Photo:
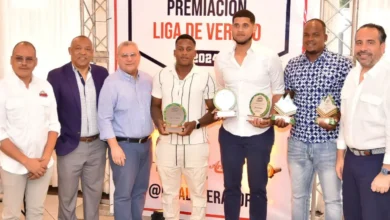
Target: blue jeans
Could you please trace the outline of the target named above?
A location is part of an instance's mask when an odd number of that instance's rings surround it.
[[[124,166],[119,166],[113,163],[110,147],[109,150],[109,158],[113,176],[113,181],[115,186],[114,197],[114,216],[116,220],[142,220],[142,214],[146,197],[146,192],[148,188],[151,164],[151,141],[149,140],[142,144],[135,143],[119,142],[119,144],[125,154],[126,158]]]
[[[335,169],[337,150],[336,142],[333,140],[323,143],[305,143],[289,137],[288,144],[288,162],[291,181],[292,193],[292,220],[307,220],[309,217],[309,209],[314,173],[318,174],[323,193],[323,196],[325,204],[325,220],[338,220],[342,219],[341,181],[337,176]]]

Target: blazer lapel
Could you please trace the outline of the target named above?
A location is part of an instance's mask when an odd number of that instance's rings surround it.
[[[76,105],[81,112],[81,105],[80,94],[76,78],[75,74],[73,70],[72,64],[70,62],[70,64],[66,66],[65,73],[67,76],[69,87],[69,89],[73,95],[74,99],[75,99]]]

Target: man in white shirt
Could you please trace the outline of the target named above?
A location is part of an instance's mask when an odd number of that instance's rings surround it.
[[[252,41],[252,35],[256,30],[254,14],[246,9],[234,13],[233,19],[232,36],[237,45],[219,53],[215,62],[215,68],[218,85],[231,90],[235,93],[237,100],[236,109],[237,117],[226,118],[219,132],[219,139],[222,165],[224,170],[224,204],[225,220],[238,220],[240,213],[241,191],[241,183],[243,168],[246,158],[247,164],[249,185],[250,189],[250,219],[265,220],[267,213],[267,204],[266,187],[268,179],[267,168],[274,139],[274,130],[270,119],[256,119],[248,122],[248,117],[251,113],[249,106],[252,97],[259,93],[266,95],[272,101],[270,108],[273,109],[273,105],[284,93],[284,85],[282,63],[278,56],[264,48],[256,46]],[[282,126],[286,126],[282,119],[274,123]]]
[[[0,120],[1,164],[2,168],[1,175],[3,182],[4,191],[2,220],[19,219],[21,214],[20,209],[25,195],[27,215],[25,219],[43,219],[44,204],[53,169],[53,164],[52,153],[60,131],[56,108],[57,108],[52,86],[46,81],[33,76],[32,72],[37,64],[36,51],[34,47],[31,43],[23,41],[17,44],[14,48],[11,58],[11,64],[15,75],[0,81]]]
[[[343,180],[342,190],[343,194],[343,207],[345,220],[381,220],[390,219],[390,194],[389,190],[390,182],[389,172],[390,168],[390,62],[384,59],[386,34],[382,26],[367,23],[358,29],[355,39],[355,56],[361,65],[352,69],[346,79],[341,94],[341,124],[339,137],[337,145],[338,151],[336,166],[338,177]]]
[[[196,53],[196,42],[190,35],[184,34],[176,39],[174,54],[176,59],[176,63],[163,69],[154,76],[153,83],[151,112],[153,121],[159,131],[160,135],[156,150],[156,161],[163,189],[162,201],[163,205],[164,216],[166,220],[178,220],[180,215],[179,196],[181,176],[184,175],[190,192],[192,204],[192,209],[191,220],[204,220],[206,213],[206,206],[207,202],[206,191],[207,171],[209,150],[208,146],[206,126],[214,121],[213,116],[211,113],[214,109],[213,100],[214,94],[216,87],[214,77],[193,63]],[[182,131],[177,134],[170,134],[166,131],[166,127],[163,116],[166,107],[173,103],[179,104],[184,108],[186,112],[185,122],[182,126]]]

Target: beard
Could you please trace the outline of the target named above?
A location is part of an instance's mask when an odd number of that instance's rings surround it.
[[[244,45],[248,43],[248,42],[252,40],[252,36],[251,34],[249,38],[248,36],[248,39],[240,41],[239,41],[235,38],[233,36],[233,40],[237,43],[235,44]]]

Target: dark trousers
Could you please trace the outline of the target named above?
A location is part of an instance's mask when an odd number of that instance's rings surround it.
[[[240,215],[241,191],[241,183],[244,163],[247,159],[247,166],[248,180],[250,191],[250,204],[249,211],[251,220],[265,220],[267,215],[267,202],[266,187],[268,179],[267,168],[270,158],[271,149],[274,142],[274,129],[270,128],[265,132],[259,135],[255,135],[250,137],[242,137],[233,135],[221,127],[219,133],[219,138],[221,158],[224,174],[224,211],[226,220],[238,220]]]
[[[384,154],[368,156],[356,156],[349,150],[347,150],[344,166],[342,191],[343,193],[343,207],[345,220],[390,220],[390,192],[383,194],[371,191],[371,184],[380,171],[383,163]]]

